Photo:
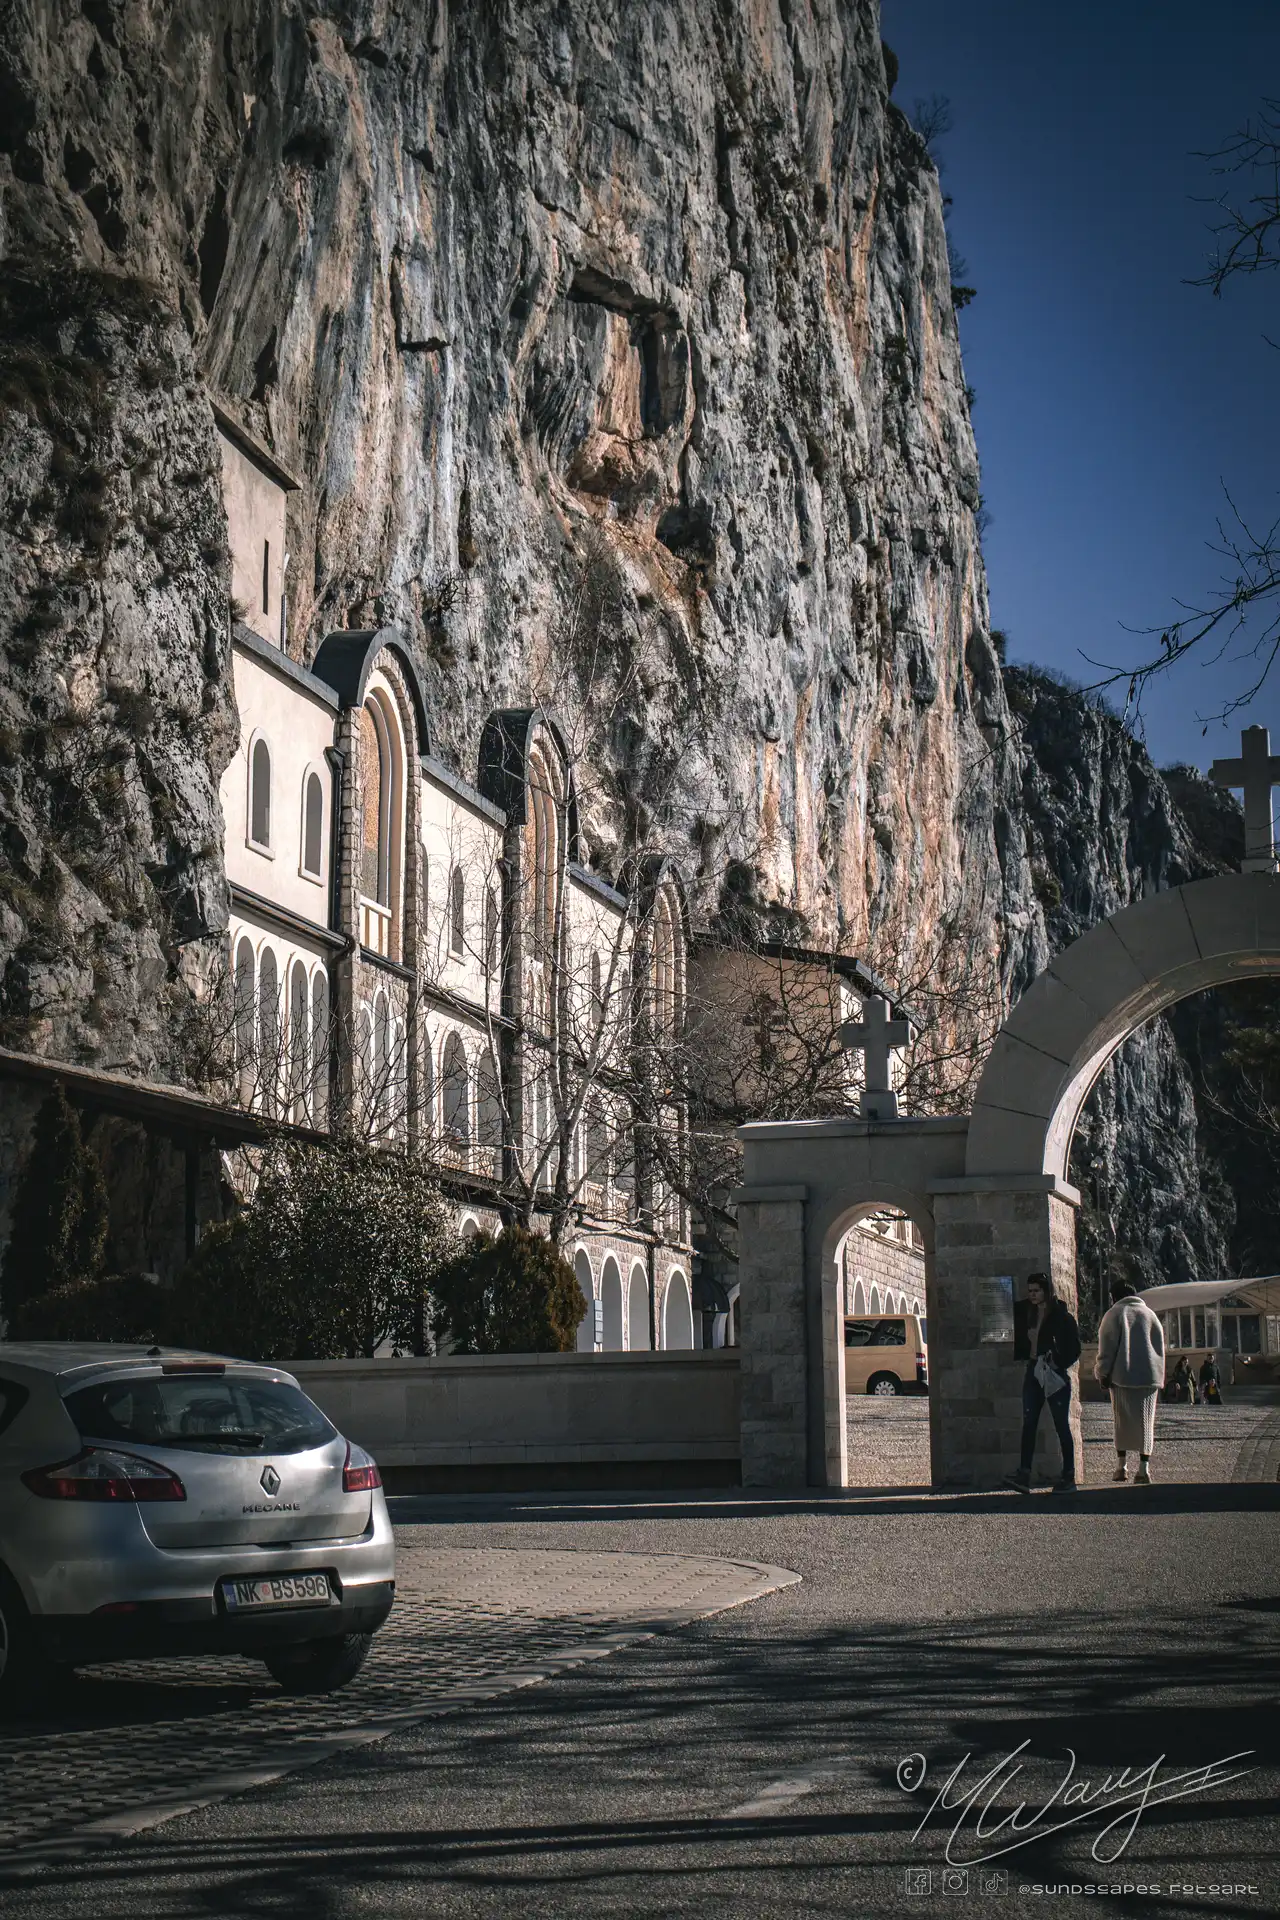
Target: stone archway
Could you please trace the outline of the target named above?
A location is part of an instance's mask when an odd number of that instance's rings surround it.
[[[1075,1308],[1075,1190],[1066,1180],[1072,1136],[1087,1094],[1111,1055],[1148,1019],[1188,994],[1244,978],[1280,973],[1280,875],[1252,872],[1192,883],[1151,896],[1106,919],[1054,959],[1006,1019],[984,1067],[971,1117],[928,1121],[858,1119],[743,1127],[745,1185],[738,1190],[742,1311],[742,1440],[744,1484],[846,1485],[841,1361],[835,1339],[835,1253],[841,1221],[877,1199],[912,1215],[925,1234],[932,1399],[931,1444],[934,1484],[992,1485],[1009,1464],[1019,1425],[1021,1369],[1013,1357],[1009,1283],[1042,1268]]]

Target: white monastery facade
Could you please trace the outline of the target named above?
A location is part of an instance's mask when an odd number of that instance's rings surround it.
[[[233,581],[233,672],[241,735],[221,785],[230,902],[229,968],[239,1100],[321,1132],[341,1113],[375,1139],[421,1145],[438,1164],[464,1233],[496,1228],[515,1203],[538,1225],[559,1209],[561,1240],[589,1306],[578,1335],[579,1349],[676,1348],[734,1336],[733,1301],[708,1281],[698,1293],[689,1205],[659,1174],[687,1122],[679,1101],[647,1109],[665,1136],[665,1154],[648,1153],[625,1089],[639,1040],[681,1030],[691,949],[687,904],[679,876],[666,865],[648,868],[628,898],[580,864],[572,767],[552,715],[535,708],[494,711],[483,729],[474,784],[437,757],[424,688],[410,652],[394,629],[331,632],[305,668],[287,651],[287,495],[297,484],[228,412],[219,411]],[[859,1000],[844,991],[841,1015],[857,1015]]]

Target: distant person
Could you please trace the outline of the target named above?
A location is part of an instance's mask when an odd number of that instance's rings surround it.
[[[1222,1401],[1220,1376],[1215,1354],[1209,1352],[1202,1363],[1199,1374],[1199,1380],[1202,1400],[1207,1405],[1222,1406]]]
[[[1031,1470],[1041,1412],[1047,1403],[1062,1451],[1062,1474],[1053,1487],[1054,1493],[1074,1493],[1076,1489],[1074,1442],[1070,1427],[1071,1366],[1079,1360],[1081,1347],[1077,1322],[1065,1304],[1055,1296],[1049,1276],[1038,1271],[1027,1276],[1025,1301],[1015,1304],[1014,1356],[1026,1361],[1022,1399],[1023,1418],[1020,1465],[1007,1482],[1025,1494],[1031,1491]]]
[[[1115,1448],[1119,1461],[1113,1479],[1121,1483],[1128,1479],[1128,1453],[1135,1451],[1141,1456],[1134,1484],[1151,1485],[1150,1458],[1153,1450],[1156,1404],[1165,1379],[1164,1330],[1156,1313],[1142,1300],[1134,1286],[1121,1280],[1111,1285],[1112,1305],[1099,1324],[1095,1376],[1111,1397]]]
[[[1174,1404],[1192,1404],[1194,1388],[1190,1359],[1184,1354],[1179,1356],[1168,1386],[1167,1399]]]

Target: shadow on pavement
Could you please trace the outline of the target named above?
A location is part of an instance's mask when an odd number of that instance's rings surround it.
[[[1143,1619],[1132,1614],[998,1617],[973,1626],[863,1623],[762,1639],[732,1622],[637,1648],[607,1669],[579,1670],[534,1693],[508,1695],[364,1753],[335,1758],[305,1782],[215,1814],[212,1833],[161,1830],[148,1840],[47,1869],[5,1912],[107,1916],[430,1914],[664,1915],[894,1912],[904,1865],[941,1860],[954,1809],[914,1838],[934,1791],[966,1755],[979,1771],[1025,1747],[1022,1775],[997,1806],[1041,1807],[1068,1776],[1090,1781],[1161,1762],[1160,1776],[1237,1756],[1243,1778],[1146,1809],[1125,1859],[1126,1878],[1218,1872],[1274,1890],[1277,1648],[1273,1624],[1224,1607],[1212,1618]],[[1088,1851],[1105,1820],[1085,1809],[1078,1825],[1018,1849],[1016,1877],[1102,1877]],[[730,1815],[766,1783],[803,1766],[827,1784],[766,1820]],[[909,1792],[898,1783],[906,1755],[925,1756],[927,1777]],[[1214,1901],[1215,1914],[1258,1913],[1259,1902]],[[962,1838],[960,1858],[978,1858],[982,1843]],[[1162,1912],[1201,1910],[1174,1900]]]

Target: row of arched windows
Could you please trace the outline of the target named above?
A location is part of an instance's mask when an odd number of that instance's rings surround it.
[[[633,1263],[625,1291],[618,1259],[607,1253],[601,1265],[599,1289],[595,1285],[591,1260],[586,1248],[578,1247],[574,1259],[575,1274],[588,1308],[578,1328],[577,1343],[578,1351],[593,1351],[598,1338],[603,1351],[646,1350],[652,1346],[649,1281],[644,1265]],[[688,1349],[694,1345],[692,1300],[687,1277],[678,1269],[671,1273],[661,1299],[660,1330],[663,1349]]]
[[[257,852],[270,853],[274,852],[273,829],[273,765],[270,745],[260,733],[251,741],[248,759],[249,790],[247,808],[248,842]],[[303,777],[301,793],[300,848],[300,869],[303,874],[318,881],[323,879],[324,784],[316,768],[308,768]]]
[[[903,1291],[872,1284],[868,1290],[861,1277],[857,1277],[853,1285],[849,1310],[853,1316],[874,1316],[882,1314],[923,1313],[923,1305],[919,1298],[909,1295]]]
[[[233,1007],[236,1066],[241,1102],[276,1116],[323,1128],[328,1118],[331,1028],[328,978],[324,965],[295,957],[287,966],[287,979],[282,979],[281,966],[273,946],[264,942],[258,951],[246,934],[236,944],[233,981]]]

